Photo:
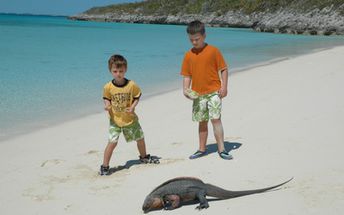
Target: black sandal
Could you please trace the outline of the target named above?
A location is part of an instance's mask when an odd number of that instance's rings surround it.
[[[150,156],[152,155],[148,154],[144,157],[139,156],[140,162],[145,164],[150,163],[158,164],[160,163],[159,158],[155,156]]]

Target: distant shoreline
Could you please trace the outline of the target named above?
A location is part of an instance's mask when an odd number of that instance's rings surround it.
[[[0,12],[0,15],[8,15],[23,16],[33,16],[48,17],[56,17],[67,18],[70,16],[66,15],[55,15],[43,14],[39,14],[23,13],[8,13]]]

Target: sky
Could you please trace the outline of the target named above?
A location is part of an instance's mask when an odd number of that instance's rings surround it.
[[[141,0],[0,0],[0,13],[25,13],[43,15],[74,15],[83,12],[92,7],[97,6],[101,6],[113,4],[120,3],[136,2]]]

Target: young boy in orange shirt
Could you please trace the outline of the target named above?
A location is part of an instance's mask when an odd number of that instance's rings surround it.
[[[193,121],[199,122],[199,149],[188,158],[193,159],[201,157],[207,154],[206,150],[206,146],[208,134],[208,121],[210,120],[213,126],[214,135],[217,142],[219,155],[221,158],[229,160],[233,158],[224,148],[224,135],[221,117],[222,98],[227,97],[228,69],[226,63],[220,51],[215,47],[205,43],[206,34],[204,24],[199,21],[194,21],[188,24],[187,30],[188,36],[192,44],[193,48],[186,52],[182,65],[181,75],[183,75],[183,92],[186,97],[193,100],[193,110],[192,117]]]

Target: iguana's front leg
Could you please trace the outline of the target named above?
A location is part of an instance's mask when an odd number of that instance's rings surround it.
[[[208,208],[209,206],[208,202],[206,198],[206,194],[205,190],[200,190],[196,195],[196,196],[198,199],[200,203],[200,205],[195,208],[199,210],[200,210]]]
[[[180,205],[180,197],[177,195],[166,195],[166,197],[165,195],[163,199],[164,201],[164,209],[167,210],[172,210],[178,208]]]

